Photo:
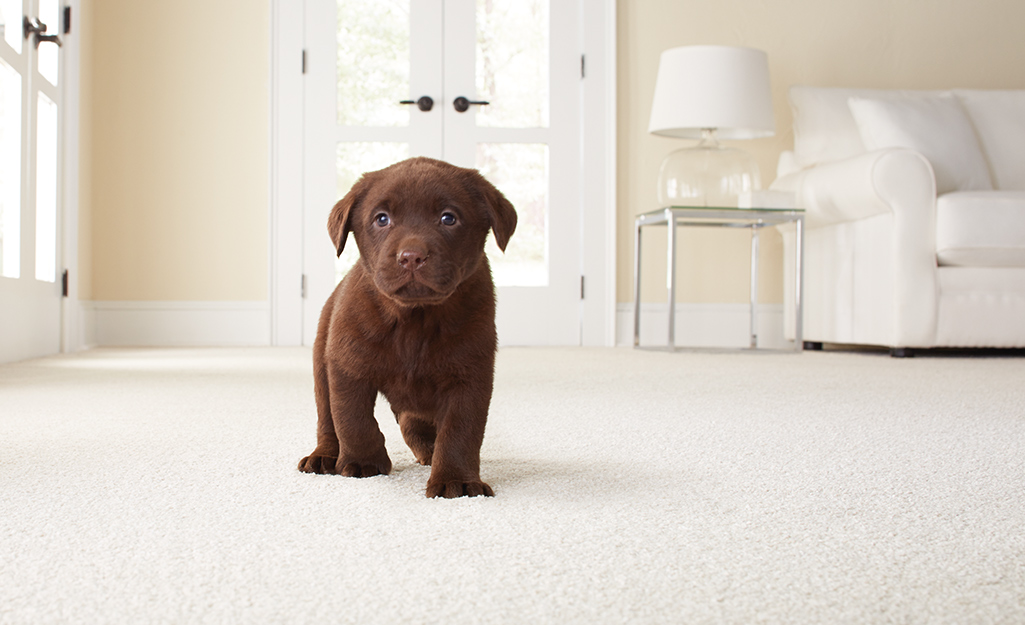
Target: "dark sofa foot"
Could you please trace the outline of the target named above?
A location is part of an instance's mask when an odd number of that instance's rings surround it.
[[[890,349],[890,356],[894,358],[910,358],[914,357],[914,350],[911,348],[895,347]]]
[[[823,350],[823,342],[803,341],[803,349],[813,351],[819,351]]]

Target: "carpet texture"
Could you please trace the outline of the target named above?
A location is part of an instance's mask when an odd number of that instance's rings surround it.
[[[301,474],[295,465],[316,443],[310,350],[300,349],[106,350],[0,366],[0,623],[1024,623],[1025,615],[1025,358],[930,357],[900,360],[873,353],[664,353],[618,349],[504,349],[499,355],[494,397],[482,457],[482,476],[497,492],[494,498],[427,500],[423,494],[429,470],[416,464],[382,399],[377,411],[394,465],[393,475],[362,479]]]

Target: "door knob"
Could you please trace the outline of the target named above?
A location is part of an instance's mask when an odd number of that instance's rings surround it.
[[[433,99],[430,97],[425,95],[420,97],[417,101],[409,100],[405,100],[398,102],[401,104],[416,104],[420,111],[426,112],[431,110],[433,106]]]
[[[26,40],[35,33],[35,39],[34,44],[37,49],[41,42],[51,42],[61,47],[62,43],[60,39],[57,35],[46,35],[47,25],[36,18],[31,19],[25,15],[23,22],[23,35]]]
[[[468,110],[471,105],[488,105],[489,101],[472,101],[463,96],[460,96],[454,99],[453,104],[456,111],[462,113]]]

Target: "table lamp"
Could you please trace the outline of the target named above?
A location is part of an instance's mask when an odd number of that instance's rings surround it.
[[[662,136],[701,140],[697,145],[671,152],[661,164],[658,181],[659,206],[711,206],[736,207],[740,196],[759,189],[761,185],[759,168],[753,156],[741,150],[720,145],[719,140],[735,140],[768,137],[775,133],[767,55],[762,51],[750,48],[725,46],[685,46],[666,50],[661,54],[648,132]]]

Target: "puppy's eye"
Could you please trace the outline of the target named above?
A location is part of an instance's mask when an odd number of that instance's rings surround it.
[[[454,226],[457,222],[457,217],[453,213],[449,212],[444,212],[441,217],[441,221],[442,225],[449,226]]]
[[[388,215],[384,213],[379,213],[375,218],[375,224],[380,227],[387,227],[390,223],[390,219]]]

